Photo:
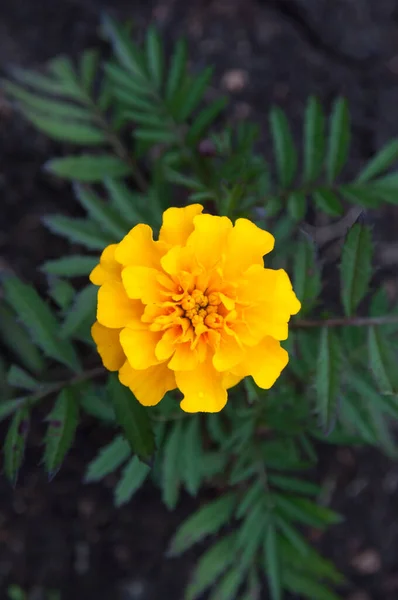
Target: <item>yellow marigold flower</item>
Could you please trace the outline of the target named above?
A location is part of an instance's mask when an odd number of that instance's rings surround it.
[[[288,362],[288,354],[279,343],[288,337],[288,320],[301,309],[285,270],[264,269],[263,256],[273,249],[274,237],[242,217],[233,224],[228,218],[202,214],[203,206],[196,204],[181,208],[171,208],[165,211],[158,241],[154,241],[151,228],[143,224],[136,225],[120,243],[107,246],[90,276],[92,283],[99,286],[97,320],[91,330],[105,368],[118,372],[121,383],[129,387],[139,401],[148,406],[157,404],[167,391],[179,388],[184,396],[180,407],[187,412],[219,412],[227,403],[227,390],[250,374],[260,388],[270,389]]]

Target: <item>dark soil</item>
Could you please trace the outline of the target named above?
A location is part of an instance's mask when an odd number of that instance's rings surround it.
[[[354,131],[351,163],[347,172],[352,172],[388,139],[398,134],[398,6],[396,0],[363,0],[357,3],[347,0],[159,0],[57,0],[14,0],[0,4],[0,69],[3,76],[12,65],[36,68],[58,53],[76,55],[87,46],[98,45],[97,30],[101,11],[105,9],[116,17],[133,19],[139,32],[151,20],[156,21],[169,41],[185,34],[190,42],[193,70],[212,63],[216,67],[215,87],[228,91],[232,100],[230,115],[235,119],[251,116],[263,125],[263,146],[267,153],[266,114],[273,102],[287,110],[299,140],[304,103],[309,94],[317,94],[328,107],[335,96],[343,93],[350,101]],[[76,443],[59,475],[49,484],[41,470],[39,438],[31,437],[28,458],[15,491],[2,477],[0,481],[0,591],[3,599],[7,583],[15,582],[38,593],[43,586],[60,588],[66,600],[140,599],[145,600],[179,600],[196,556],[189,554],[179,560],[165,560],[164,553],[168,538],[195,503],[185,497],[174,514],[165,510],[156,491],[147,485],[128,506],[115,511],[111,499],[112,477],[100,486],[80,484],[85,465],[108,434],[88,421],[81,426]],[[352,600],[394,600],[398,599],[398,467],[375,451],[340,450],[326,453],[322,478],[330,496],[330,504],[347,518],[343,524],[334,528],[323,538],[312,536],[353,583],[343,596]],[[36,268],[44,260],[58,255],[66,247],[43,229],[40,220],[43,215],[54,212],[76,213],[76,206],[68,186],[48,177],[41,167],[50,157],[64,151],[28,126],[0,95],[0,189],[2,201],[0,224],[0,268],[11,268],[30,280],[41,283]],[[397,261],[397,212],[391,209],[377,217],[381,258],[389,269],[388,290],[396,294],[395,269]]]

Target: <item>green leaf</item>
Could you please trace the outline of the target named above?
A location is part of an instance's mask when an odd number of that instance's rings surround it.
[[[9,370],[7,378],[9,385],[13,387],[18,388],[29,390],[34,390],[38,388],[41,384],[28,373],[18,366],[16,365],[12,365]]]
[[[78,156],[69,156],[64,158],[52,159],[46,163],[45,168],[53,174],[66,179],[75,180],[85,182],[100,182],[107,177],[119,178],[130,175],[130,169],[128,165],[118,157],[111,154],[101,154],[97,155],[83,154]]]
[[[75,255],[70,255],[58,259],[46,261],[41,267],[41,271],[42,271],[50,275],[55,275],[63,277],[73,277],[88,276],[98,263],[98,258],[93,256]]]
[[[197,76],[193,80],[188,88],[184,92],[184,101],[180,108],[179,122],[183,122],[188,119],[201,102],[212,77],[214,68],[208,67]]]
[[[372,274],[372,241],[370,229],[357,223],[353,225],[348,234],[342,251],[341,266],[341,294],[344,308],[346,316],[352,316],[360,302],[367,293]]]
[[[109,63],[105,65],[105,72],[109,77],[114,88],[112,92],[115,96],[127,105],[135,105],[139,106],[143,101],[142,109],[146,112],[150,111],[151,106],[156,106],[156,100],[153,95],[153,90],[150,80],[132,77],[130,72],[124,68],[120,67],[117,63]]]
[[[5,438],[4,447],[4,470],[7,477],[14,485],[23,459],[27,434],[29,426],[29,409],[25,406],[21,406],[14,415],[10,424]]]
[[[102,448],[94,459],[88,465],[85,476],[85,482],[90,483],[99,481],[109,474],[113,472],[123,464],[131,455],[131,449],[129,443],[123,436],[119,435],[114,438],[111,442]]]
[[[340,352],[337,338],[335,332],[330,328],[325,327],[321,330],[317,363],[316,379],[317,407],[319,413],[321,425],[326,432],[332,424],[335,417],[340,385]]]
[[[146,37],[146,51],[148,66],[148,71],[153,83],[158,90],[161,88],[163,82],[164,66],[164,54],[161,41],[158,33],[154,27],[150,26],[148,29]]]
[[[161,143],[167,144],[171,144],[176,143],[177,139],[174,131],[169,130],[167,122],[163,127],[156,129],[147,129],[143,127],[137,127],[134,131],[134,137],[138,140],[152,143],[157,145]]]
[[[11,400],[0,401],[0,422],[8,417],[20,408],[27,402],[27,398],[24,397],[20,397],[15,399]]]
[[[62,279],[54,278],[50,278],[49,284],[50,284],[48,292],[50,296],[62,311],[66,310],[69,307],[73,300],[75,295],[75,289],[69,282]]]
[[[79,66],[80,81],[85,91],[90,95],[92,91],[99,65],[100,55],[98,49],[87,49],[82,54]]]
[[[198,562],[193,574],[192,578],[186,590],[186,600],[196,600],[208,588],[213,585],[220,575],[236,560],[235,543],[236,533],[234,532],[225,536],[202,555]]]
[[[269,473],[268,478],[269,483],[283,490],[290,491],[307,495],[318,495],[322,489],[319,486],[313,483],[300,479],[284,475],[270,474]]]
[[[195,145],[203,136],[207,134],[210,127],[225,108],[227,104],[227,100],[225,97],[221,97],[212,102],[202,110],[194,120],[187,134],[186,140],[189,145]]]
[[[97,225],[86,219],[82,219],[72,218],[61,215],[53,215],[42,218],[47,228],[53,233],[67,238],[70,242],[80,244],[92,250],[102,250],[108,245],[116,240],[98,229]]]
[[[290,128],[289,123],[285,114],[280,108],[274,107],[270,113],[270,125],[277,171],[278,171],[279,183],[282,188],[287,188],[291,185],[296,174],[297,166],[297,154]]]
[[[229,492],[218,498],[206,504],[182,523],[170,543],[167,553],[169,557],[177,556],[181,554],[193,545],[201,541],[209,535],[217,533],[221,528],[228,523],[232,516],[236,502],[236,496],[233,492]]]
[[[13,584],[8,586],[7,591],[8,596],[8,600],[28,600],[26,595],[24,591],[17,585]]]
[[[173,99],[180,88],[186,74],[187,58],[187,46],[185,40],[179,39],[175,44],[173,53],[168,70],[169,71],[166,86],[166,99],[172,103]]]
[[[368,330],[368,343],[369,361],[372,372],[383,393],[388,392],[393,392],[397,390],[396,361],[389,346],[387,341],[378,327],[372,326]]]
[[[281,515],[285,515],[292,520],[316,528],[323,529],[328,525],[335,524],[341,522],[341,517],[326,507],[320,506],[304,498],[296,496],[284,494],[274,494],[273,496],[277,508]]]
[[[307,101],[304,124],[304,156],[303,183],[310,183],[316,180],[320,174],[323,166],[325,151],[325,121],[322,107],[319,101],[316,97],[312,96]]]
[[[302,575],[289,570],[285,570],[283,576],[283,582],[285,587],[294,594],[300,594],[301,597],[311,600],[341,600],[341,598],[331,591],[324,585],[313,580],[313,578]]]
[[[282,587],[280,567],[279,551],[278,550],[276,530],[273,523],[269,523],[267,529],[264,542],[264,548],[265,558],[264,562],[265,566],[265,571],[267,578],[270,595],[272,600],[282,600]]]
[[[51,479],[56,474],[73,442],[78,422],[78,404],[73,391],[69,388],[64,388],[58,396],[51,411],[47,417],[48,426],[45,438],[44,465]]]
[[[44,369],[45,362],[38,349],[34,344],[25,328],[17,323],[15,313],[9,307],[4,304],[0,303],[0,338],[3,342],[10,350],[15,357],[22,363],[25,368],[34,373],[38,373]]]
[[[52,118],[43,116],[30,110],[24,109],[24,116],[38,129],[43,132],[49,137],[54,140],[67,142],[78,145],[96,145],[105,144],[107,141],[106,135],[102,130],[88,124],[80,123],[76,123],[63,119]],[[57,159],[61,161],[66,159]]]
[[[346,100],[342,98],[338,98],[335,102],[331,113],[329,128],[329,139],[326,166],[327,181],[332,184],[339,174],[347,161],[350,142],[350,119],[348,106]]]
[[[121,477],[115,489],[115,506],[119,507],[130,501],[135,492],[141,487],[150,472],[150,468],[145,464],[139,461],[138,456],[133,456],[124,469]]]
[[[65,319],[60,330],[60,337],[64,339],[74,337],[81,333],[82,328],[89,320],[92,324],[95,320],[97,295],[98,291],[96,287],[90,284],[77,293],[73,304],[68,311]]]
[[[171,428],[168,433],[167,439],[164,443],[164,452],[162,466],[162,497],[165,504],[170,510],[174,508],[178,500],[179,496],[181,477],[181,464],[182,462],[181,449],[183,441],[183,426],[181,421],[177,421]]]
[[[145,461],[149,460],[153,455],[155,448],[155,444],[154,437],[147,409],[137,401],[130,390],[124,386],[120,384],[116,376],[112,375],[109,378],[108,390],[114,405],[116,419],[123,430],[133,452],[141,459]]]
[[[236,511],[236,518],[242,518],[248,511],[252,510],[253,504],[257,504],[264,493],[264,488],[261,481],[255,480],[250,486],[247,491],[244,497],[240,501]]]
[[[329,215],[334,216],[339,216],[343,214],[344,210],[341,202],[335,192],[327,188],[318,188],[313,194],[314,201],[319,209]]]
[[[302,304],[301,315],[308,313],[315,303],[321,291],[321,276],[315,260],[315,246],[306,239],[301,239],[296,247],[293,269],[294,275],[294,288],[296,295]]]
[[[290,194],[288,198],[288,211],[292,219],[297,220],[295,221],[300,221],[304,219],[307,207],[306,196],[303,192],[298,191]]]
[[[243,576],[243,572],[239,569],[233,568],[225,574],[222,578],[220,582],[216,585],[209,597],[209,600],[234,600],[237,598],[237,594],[242,582]]]
[[[356,180],[359,183],[367,182],[385,171],[393,165],[398,159],[398,140],[394,139],[387,143],[385,147],[380,150],[365,166],[360,172]]]
[[[145,222],[150,221],[150,209],[148,206],[147,198],[138,193],[131,191],[122,180],[107,179],[105,182],[105,186],[109,194],[111,203],[118,212],[126,224],[130,228],[137,223],[144,221]]]
[[[267,505],[265,496],[263,491],[263,495],[259,499],[252,511],[247,514],[238,532],[237,539],[237,543],[236,547],[239,554],[239,568],[245,572],[247,571],[249,567],[255,563],[255,559],[256,553],[260,550],[264,537],[265,533],[270,521],[271,515]]]
[[[115,423],[115,416],[113,408],[106,395],[103,387],[99,388],[92,385],[89,385],[80,396],[80,405],[86,413],[97,418],[98,419],[107,423]]]
[[[377,208],[381,206],[383,202],[383,193],[375,186],[372,187],[370,184],[345,184],[340,186],[339,187],[339,191],[346,200],[356,205],[362,206],[366,208]]]
[[[184,479],[187,491],[193,496],[196,496],[200,486],[202,477],[202,456],[203,452],[202,447],[200,420],[198,416],[192,415],[188,424],[185,430],[183,448],[184,448],[183,459],[183,465]]]
[[[30,333],[33,340],[46,355],[69,367],[73,370],[80,370],[79,361],[74,348],[70,343],[57,337],[59,326],[57,321],[47,304],[43,301],[34,288],[24,283],[15,276],[8,276],[3,279],[3,286],[6,299],[13,307],[19,317]]]
[[[102,19],[102,29],[104,34],[111,44],[114,52],[121,64],[134,74],[137,78],[144,79],[147,77],[143,63],[142,55],[138,49],[133,43],[130,38],[130,36],[125,29],[109,16],[105,15]]]
[[[74,188],[75,195],[82,206],[88,213],[88,214],[100,227],[104,231],[114,238],[119,240],[123,238],[127,231],[122,221],[117,213],[110,205],[105,203],[93,190],[81,184],[75,183]]]
[[[297,530],[296,528],[291,525],[287,519],[281,518],[279,515],[276,519],[276,523],[279,529],[286,539],[291,545],[300,555],[307,556],[311,550],[312,550],[307,541]]]

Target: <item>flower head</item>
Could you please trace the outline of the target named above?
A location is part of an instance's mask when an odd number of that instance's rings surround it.
[[[274,237],[246,219],[238,219],[234,226],[228,218],[202,214],[203,207],[196,204],[181,208],[170,208],[164,212],[158,241],[154,241],[151,227],[141,224],[135,226],[120,243],[107,246],[90,276],[92,283],[99,286],[97,314],[97,321],[92,328],[92,334],[105,367],[112,371],[118,370],[121,383],[129,387],[139,401],[148,406],[157,404],[167,391],[179,388],[184,396],[180,407],[187,412],[219,412],[227,403],[227,390],[250,374],[260,388],[267,389],[272,386],[288,362],[288,354],[279,343],[288,337],[288,320],[301,309],[286,272],[264,268],[263,256],[273,249]]]

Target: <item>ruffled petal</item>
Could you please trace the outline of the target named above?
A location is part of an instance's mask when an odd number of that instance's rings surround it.
[[[229,335],[223,332],[218,346],[213,357],[213,365],[216,370],[221,372],[229,370],[241,361],[245,352],[241,345],[233,335]]]
[[[155,351],[156,346],[160,339],[162,334],[159,332],[153,332],[148,329],[144,330],[137,330],[126,327],[120,332],[120,342],[124,352],[129,362],[133,368],[138,370],[145,369],[160,362],[156,356]]]
[[[120,329],[112,329],[105,327],[97,321],[91,326],[91,334],[97,347],[97,350],[102,360],[104,367],[110,371],[117,371],[125,361],[125,356],[119,340]]]
[[[266,269],[258,265],[253,265],[244,273],[243,278],[239,281],[239,285],[237,291],[237,300],[243,304],[254,305],[264,302],[275,305],[276,308],[283,310],[290,315],[295,315],[300,310],[301,305],[294,292],[288,275],[285,270],[281,269],[278,270]]]
[[[121,281],[121,265],[115,260],[115,252],[118,244],[111,244],[104,249],[101,255],[99,264],[91,271],[89,278],[92,283],[99,286],[108,281],[114,281],[112,280]]]
[[[222,217],[203,214],[194,217],[194,230],[187,240],[187,246],[193,249],[194,256],[198,264],[208,270],[221,263],[224,257],[228,236],[232,229],[232,222],[226,217]]]
[[[193,204],[182,208],[177,208],[173,207],[166,210],[163,214],[163,223],[159,235],[159,240],[173,246],[179,245],[182,246],[186,243],[187,239],[194,229],[193,221],[194,217],[203,211],[203,206],[197,204]]]
[[[119,371],[119,379],[122,384],[129,387],[139,402],[145,406],[153,406],[159,403],[165,393],[176,388],[176,384],[173,371],[167,368],[166,363],[152,366],[144,370],[134,370],[127,360]]]
[[[178,343],[175,348],[175,351],[169,363],[169,368],[175,371],[190,371],[196,368],[198,364],[199,358],[197,349],[192,350],[190,342],[185,342],[183,343]]]
[[[181,409],[188,413],[205,412],[219,412],[225,405],[227,401],[227,392],[223,382],[223,376],[215,370],[210,359],[198,364],[194,370],[188,371],[175,371],[176,382],[178,387],[184,395],[184,397],[180,404]]]
[[[227,278],[234,278],[245,271],[253,264],[263,266],[263,256],[272,251],[275,241],[274,237],[268,232],[259,228],[253,223],[247,219],[241,218],[236,220],[234,228],[229,232],[226,248],[226,259],[224,269],[224,273]]]
[[[115,257],[118,262],[125,266],[143,266],[158,269],[160,266],[160,257],[167,251],[168,246],[161,242],[155,242],[153,239],[153,233],[151,228],[147,225],[143,224],[139,224],[134,227],[123,239],[118,245],[115,253]]]
[[[158,281],[158,276],[159,272],[155,269],[141,266],[128,266],[122,270],[122,279],[124,287],[129,298],[136,299],[141,299],[144,304],[150,304],[164,301],[165,297],[161,293],[162,289]]]
[[[141,321],[141,316],[143,312],[143,305],[140,301],[129,299],[122,284],[116,281],[108,281],[99,288],[98,294],[97,319],[103,326],[118,329],[134,324],[135,328],[141,328],[145,326]]]
[[[244,360],[236,367],[231,370],[234,375],[243,377],[248,375],[252,376],[258,386],[263,389],[267,389],[271,388],[287,364],[289,359],[287,351],[280,346],[280,343],[271,337],[266,337],[256,346],[252,347],[247,350]]]

